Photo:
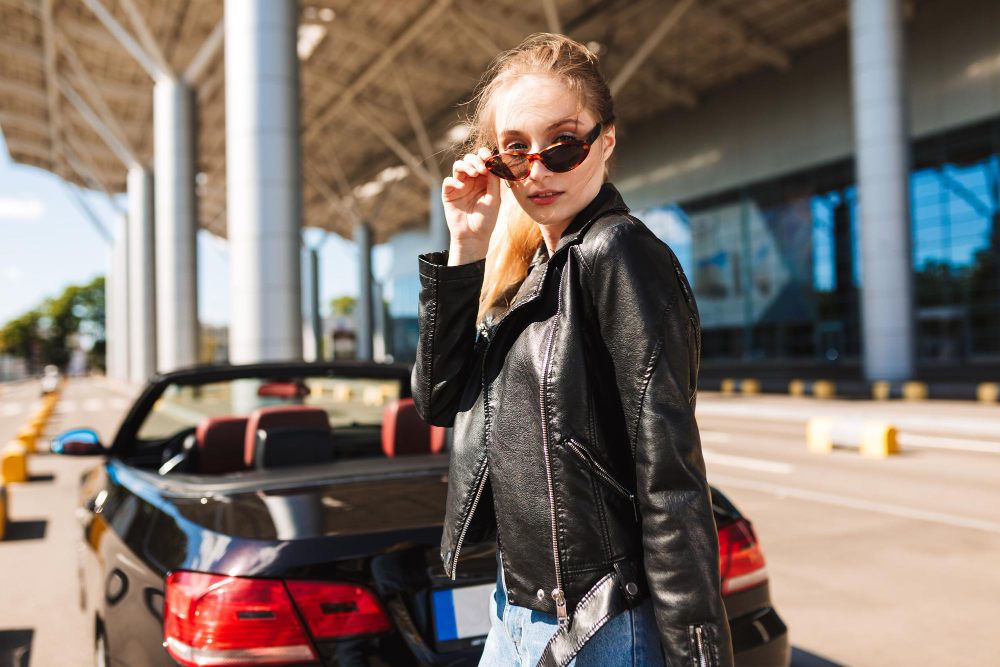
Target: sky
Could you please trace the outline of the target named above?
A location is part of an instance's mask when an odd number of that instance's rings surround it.
[[[110,245],[95,228],[64,182],[56,176],[44,170],[14,163],[11,159],[4,140],[0,135],[0,325],[37,306],[46,298],[58,296],[68,285],[84,284],[105,273],[110,262]],[[204,322],[216,325],[229,324],[229,248],[225,240],[202,231],[198,235],[199,290],[199,317]],[[324,315],[329,314],[329,301],[336,296],[357,294],[358,253],[355,244],[334,234],[325,235],[318,230],[307,230],[306,237],[310,244],[322,243],[320,255],[321,305]],[[115,207],[105,194],[81,189],[83,196],[108,232],[114,228]],[[373,271],[377,280],[382,280],[391,268],[392,252],[388,246],[376,246],[373,252]],[[123,194],[114,200],[121,211],[126,210],[127,200]]]

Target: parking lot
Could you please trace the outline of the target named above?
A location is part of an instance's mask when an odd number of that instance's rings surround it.
[[[888,403],[829,401],[780,397],[725,397],[704,391],[699,394],[699,420],[709,477],[754,523],[768,563],[773,601],[790,629],[796,666],[983,665],[996,661],[990,624],[1000,583],[996,568],[1000,539],[1000,407],[965,403]],[[96,460],[37,454],[30,459],[31,481],[8,488],[11,521],[7,540],[0,542],[3,604],[0,608],[0,665],[92,665],[92,639],[78,609],[75,497],[78,478]],[[839,447],[827,455],[809,453],[804,440],[807,417],[826,414],[839,419],[863,414],[893,421],[901,428],[902,453],[883,460],[864,459],[854,450]],[[72,380],[47,427],[47,435],[75,426],[92,426],[108,441],[131,400],[127,390],[100,380]],[[38,387],[31,382],[0,387],[0,440],[8,441],[38,401]]]

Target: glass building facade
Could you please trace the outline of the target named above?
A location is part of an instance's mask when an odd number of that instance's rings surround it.
[[[863,281],[857,199],[853,160],[845,160],[693,200],[666,204],[637,212],[638,217],[676,251],[695,292],[701,315],[703,341],[702,360],[712,362],[812,361],[822,365],[858,363],[863,349],[860,289]],[[912,148],[913,167],[910,180],[918,364],[1000,361],[1000,118],[916,141]]]
[[[670,202],[635,213],[648,227],[675,250],[695,291],[702,322],[702,361],[711,366],[722,367],[761,363],[858,367],[863,349],[860,288],[863,282],[854,159],[843,160],[688,201]],[[915,141],[912,147],[911,198],[913,264],[918,363],[923,367],[1000,360],[1000,117]],[[395,280],[390,311],[393,322],[392,354],[396,360],[412,360],[416,346],[416,306],[420,280],[414,275]]]

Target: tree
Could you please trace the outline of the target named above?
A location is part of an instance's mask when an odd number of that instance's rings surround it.
[[[355,313],[356,303],[356,298],[348,295],[342,295],[331,300],[330,304],[332,313],[336,315],[349,315]]]

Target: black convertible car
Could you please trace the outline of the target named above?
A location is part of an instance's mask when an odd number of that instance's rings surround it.
[[[477,664],[489,625],[488,602],[496,577],[495,542],[463,549],[457,581],[445,576],[438,554],[445,497],[448,456],[445,430],[423,423],[409,398],[409,365],[339,362],[210,367],[179,371],[154,378],[130,410],[109,449],[87,428],[69,432],[52,441],[54,453],[103,455],[102,463],[82,478],[78,514],[82,524],[80,605],[92,625],[97,665],[161,666]],[[723,495],[713,490],[722,558],[724,591],[739,665],[788,665],[789,651],[787,629],[771,605],[763,556],[750,524]]]

